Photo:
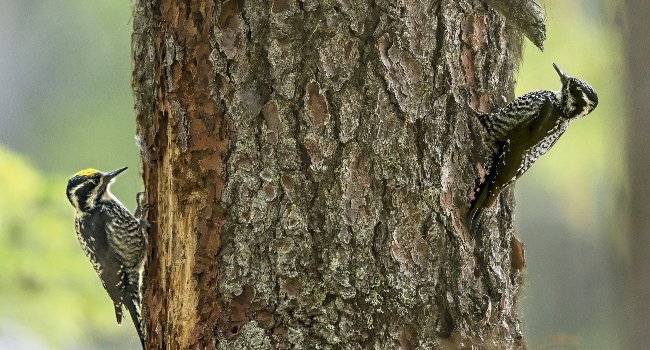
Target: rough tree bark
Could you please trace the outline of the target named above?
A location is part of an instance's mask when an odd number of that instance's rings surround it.
[[[473,188],[488,154],[480,125],[468,115],[467,103],[486,112],[503,96],[512,98],[514,73],[520,57],[522,36],[484,2],[465,0],[368,2],[340,0],[211,1],[139,0],[134,5],[133,84],[146,190],[152,207],[144,307],[149,349],[401,349],[468,348],[474,345],[498,349],[524,347],[517,307],[523,257],[512,226],[512,193],[508,190],[489,214],[481,237],[470,237],[464,219]]]

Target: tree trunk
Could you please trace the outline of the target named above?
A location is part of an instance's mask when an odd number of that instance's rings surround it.
[[[144,308],[148,349],[398,349],[468,348],[474,345],[498,349],[524,347],[517,308],[524,254],[514,236],[512,191],[507,191],[487,217],[480,237],[469,236],[465,220],[468,204],[488,153],[480,124],[471,117],[467,104],[487,112],[504,96],[512,99],[513,77],[520,55],[522,36],[484,2],[464,0],[359,2],[355,1],[205,1],[139,0],[134,5],[133,84],[145,183],[151,211]]]

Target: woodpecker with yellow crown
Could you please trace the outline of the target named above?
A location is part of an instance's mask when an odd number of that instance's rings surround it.
[[[568,127],[570,123],[591,113],[598,104],[598,96],[591,86],[580,79],[567,75],[557,65],[553,64],[562,85],[559,91],[540,90],[524,94],[503,107],[491,113],[484,113],[473,111],[487,132],[487,140],[493,152],[488,162],[488,171],[484,181],[478,187],[474,198],[471,202],[468,218],[471,232],[475,233],[479,229],[483,211],[495,203],[500,193],[524,174],[536,160],[552,148]]]
[[[109,188],[115,177],[128,168],[124,167],[107,173],[91,169],[82,170],[69,179],[67,186],[67,197],[76,211],[75,226],[78,239],[82,249],[99,276],[103,285],[113,302],[118,324],[121,324],[123,315],[122,304],[128,309],[144,349],[144,338],[142,330],[141,305],[141,289],[143,268],[145,260],[147,243],[145,232],[147,225],[144,216],[147,207],[144,203],[144,193],[138,193],[137,198],[138,207],[134,215],[114,196],[110,193]]]

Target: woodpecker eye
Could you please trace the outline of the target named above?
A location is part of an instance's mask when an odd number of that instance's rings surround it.
[[[575,96],[580,96],[582,90],[584,90],[584,86],[581,82],[574,78],[573,78],[570,83],[569,88],[570,93]]]

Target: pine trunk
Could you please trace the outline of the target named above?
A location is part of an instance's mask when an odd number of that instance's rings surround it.
[[[133,85],[145,184],[151,211],[144,308],[148,349],[347,349],[524,348],[517,306],[524,255],[514,235],[512,191],[506,191],[488,215],[481,236],[471,237],[464,217],[488,152],[479,123],[469,113],[468,104],[487,112],[505,96],[512,99],[513,78],[520,55],[522,36],[484,2],[463,0],[417,1],[224,1],[137,0],[134,6]]]

